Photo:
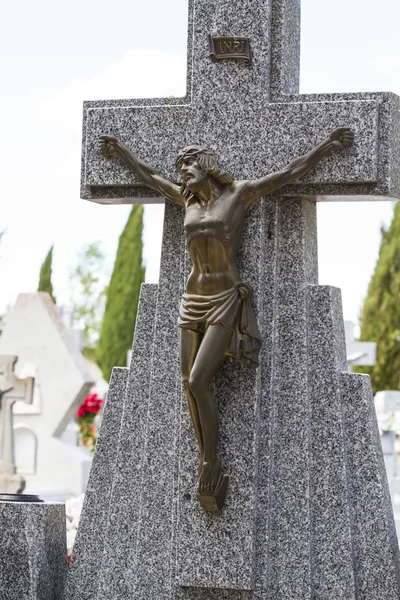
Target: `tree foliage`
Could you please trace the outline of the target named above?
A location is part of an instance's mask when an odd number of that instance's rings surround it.
[[[95,352],[98,341],[104,310],[105,299],[108,277],[105,271],[105,256],[101,248],[101,244],[97,241],[83,246],[79,252],[77,263],[70,276],[71,296],[70,302],[73,325],[83,330],[83,353],[90,358],[96,359]]]
[[[371,375],[371,380],[374,393],[385,390],[400,390],[400,203],[396,203],[393,219],[388,230],[382,229],[382,238],[379,255],[375,270],[369,285],[360,320],[361,330],[360,340],[377,342],[377,363],[371,367],[360,367],[356,370]]]
[[[56,299],[54,295],[52,283],[51,279],[52,275],[52,266],[53,250],[53,246],[51,246],[41,267],[40,272],[38,288],[38,291],[43,292],[47,292],[51,297],[54,303],[56,304]]]
[[[125,227],[120,237],[113,271],[107,293],[107,300],[97,353],[97,358],[105,379],[109,380],[113,366],[126,366],[127,354],[132,345],[133,336],[141,284],[144,280],[145,271],[142,265],[142,257],[143,205],[134,205],[131,211]]]

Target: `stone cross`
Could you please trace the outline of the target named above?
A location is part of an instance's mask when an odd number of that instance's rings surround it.
[[[362,342],[354,339],[354,323],[351,321],[345,321],[346,348],[347,350],[347,360],[349,365],[360,366],[372,366],[376,364],[377,342]]]
[[[321,200],[347,196],[394,196],[400,193],[399,98],[389,93],[337,94],[298,95],[300,26],[300,0],[270,0],[242,1],[233,7],[229,0],[189,0],[189,20],[187,95],[183,98],[86,102],[84,108],[84,128],[82,174],[82,197],[97,202],[113,202],[158,201],[156,192],[142,186],[119,160],[105,160],[98,151],[97,141],[100,134],[114,135],[165,176],[176,180],[175,158],[181,148],[194,143],[212,148],[224,166],[238,179],[252,179],[279,169],[291,159],[303,154],[329,135],[336,126],[349,126],[355,133],[355,147],[344,157],[331,156],[320,164],[305,179],[283,190],[286,196],[298,196]],[[252,56],[251,66],[232,60],[217,62],[210,60],[209,34],[247,36],[250,41]]]
[[[32,403],[33,391],[33,379],[21,380],[16,377],[14,373],[14,367],[17,360],[17,356],[0,356],[0,492],[18,493],[24,486],[24,479],[15,474],[13,422],[12,406],[18,400],[22,400],[28,403]]]
[[[103,203],[160,201],[154,192],[142,186],[118,159],[104,159],[96,149],[100,134],[115,136],[165,176],[176,180],[175,156],[183,146],[198,144],[212,148],[223,166],[238,179],[254,179],[281,168],[328,136],[335,127],[348,126],[355,132],[355,145],[347,154],[329,156],[302,180],[259,202],[249,210],[239,260],[240,276],[254,288],[254,306],[263,340],[260,366],[256,374],[241,370],[228,359],[215,378],[214,392],[221,421],[220,454],[231,481],[225,508],[216,518],[205,514],[195,500],[196,446],[180,378],[177,326],[178,307],[190,266],[183,235],[183,210],[167,203],[166,207],[159,287],[143,287],[130,369],[114,371],[69,576],[68,598],[78,600],[83,588],[87,598],[182,600],[286,600],[294,598],[313,600],[392,600],[400,594],[400,570],[387,486],[370,484],[385,477],[368,378],[347,373],[344,329],[339,289],[317,286],[316,201],[400,195],[399,99],[391,93],[298,95],[300,0],[189,0],[188,88],[186,98],[85,102],[82,172],[82,198]],[[252,60],[211,60],[209,36],[248,37]]]

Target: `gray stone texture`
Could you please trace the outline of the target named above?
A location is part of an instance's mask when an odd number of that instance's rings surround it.
[[[102,560],[104,553],[105,538],[108,525],[112,486],[116,463],[116,454],[121,426],[121,416],[128,373],[128,368],[114,368],[112,374],[106,403],[102,419],[102,424],[96,447],[96,459],[92,464],[79,527],[74,546],[74,552],[68,572],[66,597],[88,598],[95,597]]]
[[[66,530],[65,504],[9,502],[0,502],[0,530],[1,534],[0,553],[0,600],[64,600],[64,588],[67,565]]]
[[[126,600],[391,600],[400,596],[398,551],[376,423],[371,417],[372,397],[364,378],[346,373],[344,331],[339,290],[317,286],[316,200],[326,195],[397,194],[398,189],[393,169],[398,160],[398,127],[395,109],[396,97],[388,94],[297,96],[298,72],[299,2],[294,0],[246,0],[237,4],[227,0],[200,0],[190,3],[189,46],[189,74],[187,99],[88,103],[85,108],[83,171],[83,197],[102,202],[151,197],[153,192],[140,186],[120,162],[103,160],[93,149],[98,133],[118,135],[166,175],[172,176],[176,150],[188,143],[205,143],[216,150],[224,165],[238,177],[258,176],[281,166],[313,146],[337,126],[349,125],[355,129],[357,143],[352,151],[328,159],[303,182],[257,203],[248,211],[239,259],[241,278],[254,287],[253,303],[263,340],[260,369],[248,372],[228,358],[212,384],[221,420],[219,448],[225,471],[231,478],[225,507],[220,515],[205,515],[196,499],[197,448],[180,379],[177,323],[178,307],[190,267],[184,241],[182,208],[166,205],[160,281],[157,289],[143,287],[128,383],[115,390],[115,401],[125,407],[104,415],[102,430],[111,426],[121,432],[112,436],[112,467],[102,467],[101,434],[93,465],[92,492],[85,504],[70,574],[68,600]],[[252,70],[232,62],[212,63],[208,57],[207,34],[250,35],[254,58]],[[366,483],[373,510],[364,508]],[[388,573],[370,584],[373,571]],[[362,537],[364,517],[366,530],[379,532]]]
[[[231,482],[225,509],[217,517],[204,514],[195,497],[197,448],[180,382],[176,320],[178,306],[189,264],[184,247],[181,209],[167,205],[160,286],[143,286],[128,385],[118,389],[126,408],[119,407],[113,418],[114,435],[106,442],[113,466],[101,466],[103,428],[94,460],[91,488],[97,489],[86,502],[71,567],[68,598],[72,600],[103,598],[206,600],[240,599],[375,600],[398,598],[400,591],[398,576],[399,555],[376,422],[372,419],[373,401],[367,377],[346,374],[346,356],[339,290],[315,285],[317,278],[315,204],[305,200],[275,198],[256,205],[249,213],[240,258],[242,277],[255,287],[254,305],[263,337],[262,364],[257,372],[241,369],[229,358],[216,377],[213,391],[218,402],[221,421],[220,453]],[[376,569],[387,574],[367,583]],[[117,401],[116,389],[112,388],[108,404]],[[105,412],[103,429],[110,425],[111,416]],[[362,433],[356,437],[354,419]]]
[[[140,505],[140,476],[142,465],[138,459],[143,452],[141,446],[146,433],[143,427],[148,408],[147,403],[150,372],[148,368],[152,350],[156,285],[142,285],[130,370],[123,368],[113,368],[112,376],[94,460],[85,497],[85,501],[67,581],[67,598],[96,598],[101,589],[105,579],[112,588],[123,577],[129,563],[128,549],[131,543],[130,537],[136,523],[135,513]],[[135,487],[131,482],[133,477],[138,497],[134,497]]]
[[[332,155],[299,182],[285,188],[285,195],[318,196],[322,199],[329,195],[382,195],[395,196],[400,194],[399,168],[399,113],[398,96],[388,93],[298,95],[300,16],[300,0],[245,0],[234,4],[229,0],[189,0],[189,30],[187,94],[185,98],[97,101],[85,102],[82,171],[82,197],[100,202],[132,202],[132,198],[150,198],[157,202],[157,193],[143,186],[119,159],[105,159],[98,152],[97,140],[100,134],[115,135],[166,176],[176,180],[175,158],[179,150],[190,143],[204,144],[214,149],[222,164],[238,178],[255,178],[283,167],[287,162],[312,148],[337,126],[349,126],[354,130],[356,142],[353,148],[338,160]],[[251,69],[234,61],[212,62],[209,58],[208,34],[231,35],[235,33],[250,37],[253,56]]]

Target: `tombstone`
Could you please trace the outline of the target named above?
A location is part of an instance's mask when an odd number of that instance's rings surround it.
[[[15,364],[17,361],[17,356],[0,356],[0,493],[16,494],[22,492],[25,487],[25,480],[20,476],[16,474],[14,450],[13,419],[12,409],[15,402],[19,400],[23,402],[30,403],[32,399],[33,387],[33,382],[30,377],[26,381],[16,378],[14,371]]]
[[[395,445],[396,439],[396,434],[399,429],[400,419],[400,391],[388,391],[386,390],[375,393],[375,406],[381,431],[381,440],[389,482],[389,484],[392,488],[394,483],[398,489],[399,485],[397,480],[398,476],[398,458]]]
[[[244,0],[240,3],[212,0],[189,2],[188,95],[181,99],[102,101],[85,103],[82,184],[82,197],[102,203],[159,201],[155,192],[142,186],[118,159],[104,159],[96,150],[100,134],[114,135],[168,178],[175,179],[175,157],[181,148],[195,143],[214,149],[223,166],[240,179],[254,179],[280,168],[324,139],[337,126],[349,126],[355,133],[356,144],[350,152],[324,160],[302,180],[259,202],[248,213],[239,259],[241,278],[254,287],[254,307],[263,339],[260,368],[251,374],[227,359],[215,379],[214,392],[220,416],[220,453],[231,482],[224,508],[218,516],[205,513],[195,498],[197,449],[180,377],[177,324],[178,307],[190,266],[183,235],[183,210],[166,203],[159,286],[142,286],[130,367],[114,369],[67,582],[69,600],[104,598],[144,600],[356,600],[396,600],[400,594],[399,551],[368,376],[348,373],[340,292],[335,288],[317,285],[316,201],[399,194],[399,99],[387,93],[311,95],[298,95],[300,8],[298,0]],[[248,37],[251,59],[210,57],[209,35]]]
[[[0,353],[17,355],[16,376],[34,381],[32,396],[30,403],[17,400],[13,406],[16,467],[17,472],[27,481],[27,491],[40,494],[45,498],[61,500],[71,495],[78,495],[85,490],[92,459],[91,454],[86,449],[77,447],[77,441],[70,443],[65,433],[79,406],[90,390],[93,382],[84,358],[77,347],[75,338],[66,328],[56,307],[47,293],[40,292],[32,294],[20,294],[14,307],[10,310],[0,341]]]
[[[65,527],[65,506],[61,503],[46,503],[37,496],[23,495],[0,495],[0,528],[2,539],[0,546],[0,600],[66,600],[64,595],[67,559]]]
[[[354,339],[354,323],[351,321],[345,321],[345,331],[347,355],[347,361],[349,365],[360,366],[372,366],[376,364],[376,360],[377,342],[362,342]]]

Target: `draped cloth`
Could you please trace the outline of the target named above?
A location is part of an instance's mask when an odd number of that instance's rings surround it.
[[[180,307],[178,323],[179,327],[189,329],[203,334],[210,325],[221,324],[232,332],[230,344],[226,354],[235,358],[243,364],[256,368],[259,364],[258,357],[262,341],[251,303],[253,293],[250,284],[240,283],[233,287],[216,295],[206,296],[183,293]]]

